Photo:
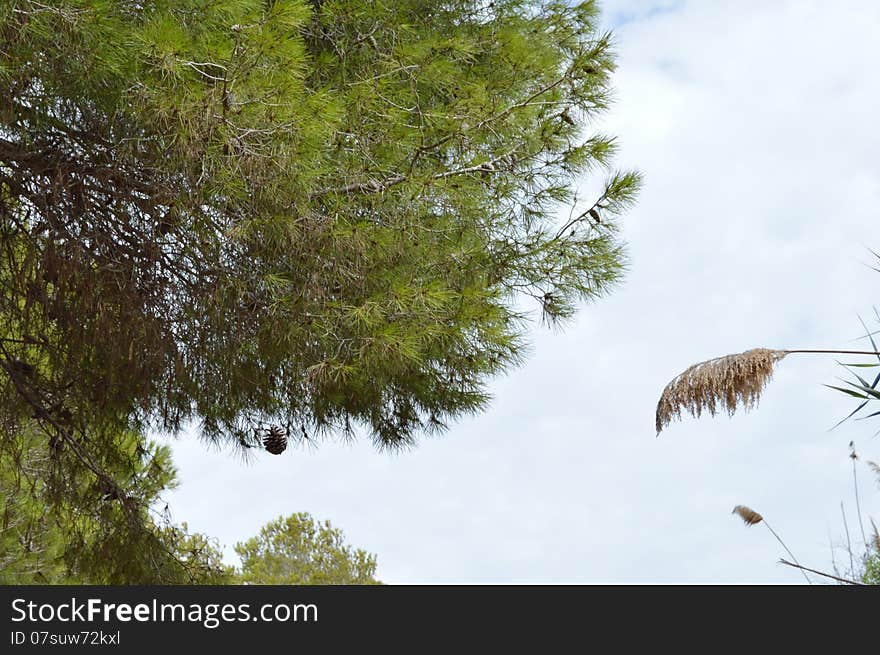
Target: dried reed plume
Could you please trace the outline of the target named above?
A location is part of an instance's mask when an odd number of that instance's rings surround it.
[[[742,505],[736,505],[732,512],[738,515],[748,527],[762,522],[788,554],[794,562],[793,566],[801,569],[801,572],[808,584],[812,584],[812,582],[806,574],[804,567],[801,566],[796,558],[781,538],[761,514],[746,506]]]
[[[742,505],[736,505],[732,512],[736,514],[748,525],[753,525],[763,521],[763,516],[750,508]]]
[[[714,416],[719,410],[719,406],[732,415],[739,404],[748,409],[756,406],[763,390],[772,375],[775,364],[787,355],[790,351],[756,348],[737,354],[728,355],[712,359],[693,365],[674,378],[663,390],[656,411],[656,430],[658,434],[685,410],[697,419],[705,410]]]
[[[823,349],[794,349],[778,350],[763,348],[756,348],[737,354],[726,355],[695,364],[671,380],[663,390],[656,409],[655,426],[658,434],[686,410],[697,419],[705,410],[714,416],[719,410],[719,405],[732,415],[740,403],[746,410],[756,406],[765,387],[772,375],[775,364],[787,355],[796,353],[815,354],[880,355],[879,351]]]

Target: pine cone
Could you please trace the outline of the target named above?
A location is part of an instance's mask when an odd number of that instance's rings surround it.
[[[287,446],[287,435],[284,429],[277,425],[273,425],[268,428],[268,433],[263,439],[263,444],[266,450],[270,453],[276,455],[280,454],[286,450]]]

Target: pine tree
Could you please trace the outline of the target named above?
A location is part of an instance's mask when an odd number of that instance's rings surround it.
[[[133,517],[139,500],[114,477],[129,456],[118,435],[175,432],[196,419],[206,439],[258,449],[270,424],[299,439],[366,430],[380,447],[398,447],[486,405],[488,379],[521,361],[528,299],[551,322],[569,318],[579,302],[600,297],[619,279],[626,262],[615,219],[634,199],[640,176],[611,169],[615,139],[588,131],[593,119],[607,108],[614,65],[610,35],[598,31],[596,3],[516,0],[426,2],[422,0],[150,0],[139,2],[3,0],[0,4],[0,381],[0,419],[4,449],[33,421],[72,480],[86,474]],[[584,174],[603,170],[607,176],[603,192],[583,202],[574,191]]]
[[[19,433],[14,445],[6,443],[0,467],[0,584],[208,584],[229,582],[232,571],[222,563],[220,553],[214,542],[202,535],[190,532],[185,524],[175,525],[163,507],[162,494],[177,484],[168,448],[150,444],[141,449],[137,435],[122,435],[116,445],[127,456],[119,458],[117,468],[108,469],[126,492],[126,503],[121,502],[118,491],[103,484],[86,471],[60,470],[57,451],[46,447],[41,431],[33,423]]]
[[[375,556],[362,549],[355,549],[345,543],[343,533],[328,521],[320,522],[303,512],[286,517],[280,517],[262,527],[258,535],[244,542],[236,544],[235,550],[241,559],[241,569],[236,573],[239,581],[245,584],[306,585],[351,585],[380,584],[375,578],[377,561]]]

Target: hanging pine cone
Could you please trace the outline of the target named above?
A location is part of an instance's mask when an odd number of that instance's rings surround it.
[[[273,425],[268,428],[268,433],[263,439],[263,445],[268,452],[275,455],[281,454],[287,447],[287,435],[284,429],[277,425]]]

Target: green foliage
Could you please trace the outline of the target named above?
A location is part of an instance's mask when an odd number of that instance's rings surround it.
[[[174,485],[174,470],[167,447],[151,446],[132,457],[134,470],[113,471],[124,486],[138,494],[137,508],[132,512],[114,496],[115,491],[95,483],[87,471],[73,479],[59,475],[57,452],[46,447],[39,429],[27,429],[17,438],[14,458],[0,458],[0,514],[3,524],[0,533],[0,584],[141,584],[222,583],[230,580],[231,571],[222,565],[218,549],[202,535],[189,533],[185,525],[175,526],[151,509],[160,501],[160,493]],[[124,442],[134,445],[137,440],[131,437]]]
[[[878,550],[870,555],[866,561],[865,570],[862,577],[862,581],[864,584],[875,585],[880,585],[880,547]]]
[[[845,418],[838,422],[836,426],[854,417],[858,420],[871,418],[880,415],[880,411],[872,411],[861,416],[857,415],[880,398],[878,387],[880,380],[880,372],[875,375],[869,370],[877,368],[880,364],[868,362],[847,362],[840,364],[852,375],[853,380],[840,379],[848,387],[841,387],[833,385],[825,385],[830,388],[862,401]],[[880,585],[880,534],[872,520],[873,533],[872,546],[865,554],[861,564],[860,572],[855,572],[855,577],[865,584]],[[879,353],[875,337],[876,332],[869,329],[862,319],[862,326],[873,350]],[[868,465],[880,481],[880,466],[869,460]],[[875,306],[874,311],[876,318],[880,322],[880,314]],[[856,456],[853,450],[852,455],[855,464]],[[867,380],[863,375],[870,373]],[[873,254],[880,260],[880,254]],[[880,432],[875,432],[875,438]]]
[[[41,454],[37,448],[22,448],[15,466],[10,466],[10,459],[0,457],[0,509],[2,513],[2,525],[0,531],[0,584],[55,583],[63,581],[66,573],[63,558],[65,546],[63,533],[43,506],[41,493],[43,484],[40,476],[27,475],[32,471],[45,467],[46,454]],[[30,441],[35,436],[31,433],[24,436],[23,441]]]
[[[607,107],[613,61],[609,35],[597,32],[594,3],[498,1],[482,2],[242,0],[117,3],[75,0],[47,4],[17,0],[0,4],[0,218],[5,252],[3,309],[6,357],[47,363],[42,393],[59,386],[88,423],[111,417],[174,431],[187,419],[200,418],[206,436],[258,447],[258,432],[271,420],[308,435],[365,425],[381,446],[409,444],[417,433],[484,406],[486,379],[520,360],[523,315],[515,307],[522,294],[535,298],[548,319],[568,318],[579,301],[598,297],[619,277],[624,261],[613,217],[631,203],[640,179],[633,173],[612,173],[602,195],[576,210],[562,230],[555,219],[557,207],[574,203],[574,184],[582,174],[610,163],[614,138],[583,134],[585,124]],[[23,393],[6,385],[11,399]]]
[[[297,513],[286,518],[280,517],[262,528],[259,535],[235,546],[235,550],[241,559],[241,569],[238,575],[240,581],[246,584],[309,584],[313,585],[336,584],[379,584],[374,578],[376,566],[376,557],[360,549],[353,549],[344,543],[342,532],[331,526],[330,521],[318,522],[306,513]]]
[[[37,489],[68,509],[83,561],[74,561],[65,547],[65,565],[91,580],[103,575],[88,565],[101,553],[160,553],[165,544],[145,517],[159,482],[141,468],[150,430],[174,433],[194,421],[208,440],[243,449],[259,448],[268,426],[278,424],[289,437],[353,436],[360,427],[381,447],[400,447],[487,403],[486,382],[521,360],[528,299],[549,322],[567,319],[579,303],[606,294],[626,266],[615,218],[634,201],[639,175],[613,170],[614,137],[587,132],[592,120],[608,106],[613,59],[610,36],[597,30],[596,3],[520,0],[425,2],[421,0],[150,0],[142,2],[0,0],[0,456],[13,463],[21,434],[35,432],[39,459],[52,461]],[[106,572],[108,580],[174,579],[177,573],[130,569],[143,560],[133,556],[123,570]],[[573,190],[584,174],[607,177],[598,196],[582,202]],[[93,524],[116,526],[95,533]]]
[[[864,563],[864,569],[861,577],[861,581],[866,584],[875,585],[880,585],[880,531],[872,518],[871,525],[873,531],[871,535],[871,546],[865,556]],[[869,462],[868,465],[877,477],[878,486],[880,484],[880,466],[875,462]]]

